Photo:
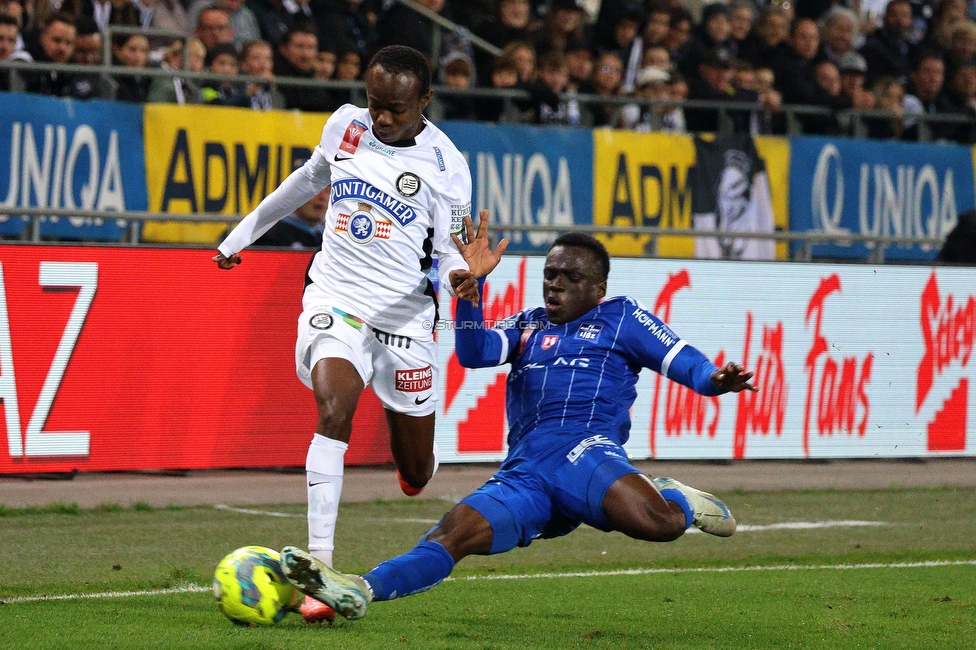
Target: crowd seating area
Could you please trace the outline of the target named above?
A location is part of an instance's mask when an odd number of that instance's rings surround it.
[[[16,62],[0,69],[0,89],[65,97],[113,99],[134,102],[206,103],[265,109],[328,111],[357,98],[357,84],[372,53],[388,44],[407,44],[430,54],[441,96],[435,108],[437,118],[688,132],[728,130],[758,134],[807,133],[910,140],[976,141],[976,2],[951,0],[724,0],[395,0],[0,0],[0,60]],[[502,89],[485,97],[484,89]]]

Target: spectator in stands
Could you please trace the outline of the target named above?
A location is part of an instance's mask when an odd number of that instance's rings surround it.
[[[698,75],[688,81],[690,99],[716,101],[750,102],[758,105],[760,98],[755,92],[737,89],[732,85],[734,59],[725,48],[714,48],[707,52],[699,65]],[[688,130],[696,132],[716,132],[721,128],[718,109],[689,109],[685,111]],[[727,110],[727,114],[732,131],[742,133],[751,133],[755,122],[751,111],[735,110]],[[778,94],[769,94],[765,108],[772,111],[779,110]]]
[[[653,67],[670,72],[673,68],[668,50],[662,46],[652,46],[645,49],[641,61],[641,67]]]
[[[325,224],[325,218],[330,198],[331,185],[329,185],[292,213],[279,221],[254,242],[253,246],[280,247],[286,247],[296,249],[321,249]]]
[[[605,97],[614,97],[618,95],[623,77],[624,65],[619,56],[613,52],[603,52],[596,60],[592,77],[589,84],[580,91]],[[607,103],[588,106],[592,116],[592,127],[609,126],[619,105],[615,103]]]
[[[318,31],[320,47],[334,51],[351,47],[357,51],[361,60],[369,56],[377,39],[376,25],[381,8],[380,0],[317,0],[312,6],[316,26]],[[420,51],[430,53],[430,42]]]
[[[234,33],[231,27],[230,17],[226,10],[213,6],[208,6],[201,9],[196,19],[195,35],[203,44],[208,51],[219,44],[230,43],[234,42]]]
[[[730,59],[734,59],[737,55],[737,45],[731,38],[731,27],[729,19],[729,9],[727,5],[718,3],[705,6],[702,13],[702,22],[693,29],[687,48],[675,62],[677,67],[686,77],[690,78],[699,74],[699,67],[706,53],[712,50],[721,49],[726,51]]]
[[[657,105],[647,105],[635,103],[621,106],[615,116],[612,124],[613,128],[629,129],[641,132],[646,132],[659,129],[664,130],[663,117],[671,108],[667,106]],[[667,71],[653,67],[644,67],[639,72],[635,81],[635,89],[634,96],[651,101],[670,100],[670,75]]]
[[[189,22],[184,8],[180,0],[138,0],[137,6],[140,13],[140,26],[151,29],[175,31],[185,34],[189,31],[190,22]],[[171,37],[150,37],[150,60],[160,62],[167,47],[174,41]]]
[[[247,42],[261,39],[261,30],[256,16],[252,10],[244,4],[244,0],[193,0],[188,9],[188,19],[191,24],[199,24],[199,17],[204,9],[215,7],[227,13],[229,26],[232,32],[231,40],[238,50]],[[201,37],[209,51],[211,46]]]
[[[120,34],[112,38],[113,64],[119,66],[132,69],[143,69],[149,66],[149,42],[147,37],[141,34]],[[144,75],[118,75],[115,79],[117,86],[115,98],[120,101],[125,101],[137,103],[146,103],[152,78]]]
[[[518,65],[513,57],[502,55],[494,61],[491,78],[491,87],[497,89],[514,89],[519,85]],[[512,117],[516,110],[511,102],[506,102],[504,98],[479,98],[477,105],[477,115],[479,120],[490,122],[510,121],[506,118]]]
[[[564,55],[557,51],[550,51],[542,57],[539,66],[538,80],[529,85],[527,89],[531,95],[527,109],[527,114],[533,123],[546,125],[580,126],[581,121],[581,111],[579,103],[574,97],[565,95],[569,81],[569,69]]]
[[[337,61],[337,56],[336,52],[329,49],[323,49],[320,45],[320,48],[313,63],[314,72],[313,79],[326,80],[334,79]]]
[[[76,19],[82,15],[92,17],[101,31],[105,31],[109,25],[136,27],[142,27],[139,10],[131,0],[70,0],[62,3],[62,10],[72,12]]]
[[[864,118],[868,132],[868,137],[879,139],[900,139],[905,127],[904,114],[904,89],[896,78],[888,76],[879,78],[872,87],[872,91],[875,97],[875,109],[892,112],[890,117]]]
[[[29,52],[34,61],[46,63],[69,63],[73,52],[77,35],[77,30],[73,18],[67,13],[56,12],[47,16],[40,31],[36,48]],[[66,96],[70,94],[74,77],[69,72],[39,71],[25,71],[23,75],[26,92],[55,96]]]
[[[508,43],[516,40],[533,43],[538,39],[543,23],[534,17],[529,0],[501,0],[497,6],[497,13],[494,18],[484,23],[478,31],[479,36],[499,48],[503,48]],[[474,53],[478,79],[486,85],[490,84],[492,67],[495,57],[477,48]]]
[[[668,132],[675,133],[687,133],[687,128],[684,110],[680,105],[667,110],[663,117],[661,129]],[[671,81],[669,85],[669,98],[673,101],[678,102],[682,102],[688,99],[689,93],[688,85],[685,79],[677,72],[670,72]]]
[[[966,116],[976,121],[976,62],[970,61],[957,67],[950,77],[947,85],[938,101],[939,113]],[[945,133],[952,141],[968,144],[976,143],[976,127],[972,122],[965,124],[955,124],[947,125]]]
[[[733,0],[730,4],[730,35],[736,46],[739,57],[742,58],[742,45],[747,39],[752,31],[756,18],[756,11],[755,6],[751,0]]]
[[[917,120],[911,119],[912,115],[926,114],[930,115],[938,113],[938,100],[943,88],[944,80],[944,62],[940,53],[935,50],[925,50],[915,59],[915,64],[910,74],[904,102],[906,118],[906,129],[902,139],[917,140],[921,138],[921,129]],[[945,128],[944,124],[928,123],[927,128],[931,140],[938,140],[951,136],[951,130]]]
[[[766,65],[775,68],[783,67],[782,59],[791,57],[787,42],[790,31],[790,26],[786,13],[781,9],[774,7],[766,7],[758,18],[754,31],[742,43],[739,50],[739,57],[755,65]],[[806,21],[813,25],[816,32],[815,25],[810,21]]]
[[[665,46],[668,48],[672,62],[678,62],[687,46],[691,33],[693,22],[691,15],[684,9],[679,7],[671,10],[669,29],[664,41]]]
[[[442,60],[447,60],[452,53],[460,51],[473,61],[473,55],[470,50],[470,42],[465,43],[466,36],[442,31],[440,52],[432,53],[432,46],[435,42],[432,21],[400,3],[395,3],[382,13],[377,24],[377,36],[375,47],[380,48],[390,45],[403,45],[411,47],[425,54],[430,58],[433,70],[437,72],[437,64]],[[458,22],[452,4],[445,0],[418,0],[421,5],[434,13],[454,22]],[[455,4],[461,0],[454,0]]]
[[[250,98],[246,92],[244,83],[222,79],[209,79],[201,83],[201,90],[204,103],[223,106],[250,107]],[[229,43],[216,46],[207,52],[204,69],[216,75],[229,75],[236,76],[239,72],[238,53],[234,45]]]
[[[250,76],[262,77],[272,83],[275,79],[273,72],[273,51],[271,46],[267,41],[259,40],[246,43],[241,52],[239,60],[241,73]],[[269,83],[255,82],[250,82],[245,85],[245,93],[249,99],[249,106],[255,110],[285,109],[286,105],[285,99],[281,92]]]
[[[946,55],[945,61],[947,78],[952,78],[957,67],[969,64],[976,56],[976,22],[964,21],[957,24],[952,32],[950,47]]]
[[[19,25],[17,19],[11,16],[4,14],[0,14],[0,61],[10,60],[16,50],[17,40],[19,33]],[[1,84],[5,79],[7,75],[3,74],[4,80],[0,80]]]
[[[592,73],[596,53],[595,49],[587,39],[573,39],[567,45],[565,55],[569,71],[569,81],[568,88],[577,92],[581,86],[587,83]]]
[[[471,88],[474,76],[472,64],[464,56],[457,56],[441,68],[442,82],[451,89],[464,90]],[[440,94],[440,101],[444,111],[444,119],[451,120],[477,120],[476,109],[477,101],[469,96]]]
[[[358,50],[351,46],[340,50],[337,54],[334,78],[340,81],[355,81],[360,79],[361,75],[362,62]]]
[[[792,24],[789,34],[789,44],[795,54],[805,63],[812,63],[818,56],[820,49],[820,29],[815,21],[808,19],[798,19]]]
[[[274,48],[279,45],[285,32],[292,26],[298,23],[314,22],[315,16],[310,5],[310,0],[297,0],[285,2],[285,0],[266,0],[262,2],[256,2],[251,5],[257,19],[263,39],[270,43]]]
[[[535,46],[537,55],[541,56],[550,51],[564,52],[570,39],[577,38],[590,37],[586,30],[585,11],[573,0],[552,0],[549,6],[549,10],[541,30],[535,40]]]
[[[882,27],[869,36],[860,51],[867,63],[867,82],[870,86],[875,80],[883,76],[890,76],[903,81],[907,79],[909,68],[909,59],[912,49],[908,39],[913,19],[909,0],[890,0],[885,11]]]
[[[500,56],[510,58],[515,61],[518,69],[518,83],[525,85],[531,83],[535,80],[537,72],[536,67],[536,56],[534,48],[528,43],[520,41],[513,41],[506,45]]]
[[[861,109],[870,109],[874,107],[874,95],[864,87],[868,67],[864,57],[855,52],[848,52],[841,59],[839,69],[842,92],[854,108]]]
[[[944,52],[949,50],[951,45],[952,32],[956,25],[966,20],[966,0],[943,0],[938,5],[930,23],[924,42],[925,47],[940,50]]]
[[[629,92],[633,91],[637,73],[641,67],[641,61],[643,54],[643,40],[639,35],[642,27],[643,15],[641,11],[637,9],[620,13],[613,28],[611,45],[610,49],[617,52],[624,64],[624,75],[621,84],[621,92]]]
[[[820,32],[823,45],[822,50],[824,56],[836,65],[840,63],[840,57],[847,52],[853,50],[860,37],[858,16],[852,10],[839,6],[834,6],[825,13],[820,23]]]
[[[71,61],[81,65],[97,65],[102,63],[104,54],[103,36],[94,20],[87,16],[80,16],[76,22],[77,35]],[[90,99],[94,98],[111,99],[116,96],[116,82],[106,75],[99,73],[79,73],[73,75],[72,87],[69,93],[72,97],[80,99]]]
[[[274,74],[277,78],[292,77],[311,79],[315,73],[314,64],[318,51],[318,41],[314,27],[309,23],[293,25],[286,33],[275,54]],[[301,86],[282,86],[281,91],[285,98],[287,108],[308,111],[327,111],[336,107],[337,98],[326,89]]]
[[[654,3],[648,11],[647,18],[641,36],[645,50],[652,46],[663,46],[669,29],[670,21],[670,9],[663,3]]]
[[[831,62],[827,60],[822,60],[814,67],[814,75],[817,83],[830,97],[837,98],[841,96],[842,90],[840,73],[837,67]]]
[[[180,105],[199,104],[203,102],[202,92],[195,82],[178,76],[169,77],[165,76],[154,77],[147,96],[147,102],[154,103],[172,103]],[[188,50],[186,65],[188,70],[192,72],[199,72],[203,70],[206,50],[201,41],[196,38],[191,38],[186,41]],[[175,41],[164,51],[162,67],[169,70],[179,70],[184,68],[184,46],[182,41]]]

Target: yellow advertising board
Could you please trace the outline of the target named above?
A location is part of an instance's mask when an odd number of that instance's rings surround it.
[[[145,108],[144,131],[149,210],[176,213],[246,214],[308,158],[320,139],[328,114],[293,111],[274,111],[262,112],[239,108],[207,106],[182,106],[147,104]],[[213,222],[195,223],[175,222],[148,222],[143,226],[142,240],[152,242],[215,244],[227,227],[226,223]]]
[[[595,225],[636,226],[687,229],[692,228],[692,190],[689,181],[689,169],[697,162],[693,137],[663,133],[642,133],[598,129],[593,131],[594,143],[594,192],[593,221]],[[789,142],[786,138],[758,137],[755,141],[758,152],[765,161],[768,172],[775,227],[779,229],[788,229],[788,198]],[[654,244],[650,235],[599,235],[612,255],[644,257]],[[681,236],[661,236],[656,239],[657,256],[690,258],[694,256],[694,238]],[[777,246],[777,257],[786,258],[787,250],[785,244]]]

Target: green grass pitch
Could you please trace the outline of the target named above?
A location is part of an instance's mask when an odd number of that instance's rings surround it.
[[[208,588],[214,566],[224,554],[240,546],[302,544],[306,535],[301,506],[286,505],[252,508],[275,516],[208,507],[163,509],[104,507],[84,511],[68,505],[22,510],[0,509],[0,648],[206,648],[268,650],[330,648],[518,648],[742,648],[948,648],[976,648],[976,489],[895,490],[877,491],[795,491],[722,494],[744,528],[728,540],[692,533],[671,544],[648,544],[583,527],[565,538],[540,541],[502,556],[467,558],[449,580],[428,593],[373,606],[365,619],[328,626],[307,625],[295,614],[272,628],[238,628],[217,612]],[[342,505],[335,562],[341,570],[364,571],[387,557],[407,550],[450,505],[442,501],[400,501]],[[821,528],[776,527],[796,522],[836,522]]]

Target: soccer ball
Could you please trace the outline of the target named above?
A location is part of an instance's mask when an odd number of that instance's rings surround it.
[[[269,548],[258,546],[245,546],[234,551],[221,560],[216,569],[212,584],[213,593],[220,611],[236,624],[244,626],[255,625],[271,625],[280,621],[288,612],[297,608],[302,602],[302,594],[289,583],[281,570],[279,553]]]

